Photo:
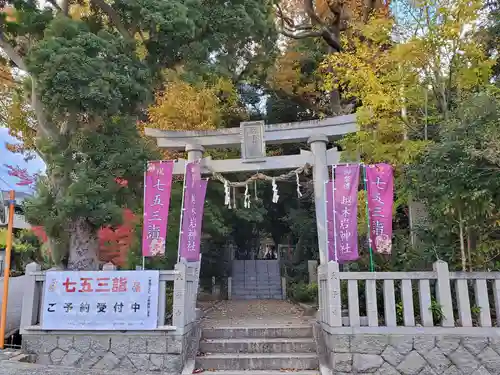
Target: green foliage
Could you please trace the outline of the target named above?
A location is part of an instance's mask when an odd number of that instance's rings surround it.
[[[431,312],[433,319],[434,325],[436,326],[440,326],[445,318],[442,310],[442,306],[433,298],[431,301],[431,306],[429,307],[429,311]]]
[[[161,0],[117,0],[102,6],[70,3],[70,13],[65,15],[48,6],[42,9],[36,0],[14,0],[7,3],[16,9],[9,17],[4,12],[0,27],[5,45],[15,49],[3,48],[14,63],[29,73],[25,86],[25,100],[32,100],[36,120],[33,125],[36,129],[25,139],[28,146],[34,145],[47,166],[47,175],[38,180],[36,197],[26,202],[26,217],[33,223],[42,225],[47,233],[54,258],[59,262],[69,253],[76,255],[74,225],[79,225],[80,242],[91,243],[99,226],[118,223],[124,207],[140,212],[142,197],[142,178],[146,160],[159,159],[148,147],[148,141],[141,138],[136,129],[136,120],[144,118],[145,108],[152,102],[154,88],[160,88],[164,83],[159,73],[166,69],[182,69],[186,78],[196,76],[196,83],[205,79],[217,82],[221,76],[237,81],[244,75],[252,75],[256,68],[253,63],[266,59],[276,40],[272,3],[268,0],[235,1],[229,4],[225,1],[178,0],[165,2]],[[177,249],[177,229],[169,232],[166,265],[175,262]],[[209,208],[214,224],[225,219],[221,213]],[[240,116],[222,109],[223,122]],[[179,217],[180,210],[174,203],[170,217]],[[181,188],[174,188],[173,200],[178,201]],[[229,229],[218,229],[214,226],[210,231],[227,234]],[[116,183],[115,178],[127,180],[126,188]],[[134,253],[138,252],[139,244],[134,244]],[[30,142],[36,133],[38,142]],[[173,219],[170,226],[178,227]],[[243,221],[249,219],[242,214]]]
[[[109,117],[126,113],[133,113],[151,99],[151,75],[145,63],[141,62],[135,54],[135,44],[107,31],[91,32],[84,22],[72,20],[66,17],[57,17],[46,30],[44,38],[30,50],[27,61],[28,70],[37,81],[37,88],[46,109],[53,117],[62,118],[68,114],[78,114],[78,117]]]
[[[298,302],[309,303],[317,303],[318,299],[318,287],[317,283],[310,283],[308,284],[301,282],[293,284],[289,285],[289,295],[291,299]]]
[[[499,245],[494,236],[499,219],[498,215],[500,179],[497,157],[491,151],[500,144],[497,136],[500,110],[498,93],[488,91],[470,95],[463,100],[443,127],[441,140],[430,147],[416,162],[406,170],[406,188],[415,198],[424,203],[429,209],[430,223],[423,229],[421,238],[425,252],[434,252],[436,257],[446,260],[462,261],[463,266],[465,262],[465,236],[478,244],[474,249],[469,248],[467,256],[469,267],[490,269],[496,267]],[[455,252],[455,248],[462,248],[462,253],[459,258]],[[487,243],[490,251],[483,247]]]
[[[2,229],[4,228],[0,229],[0,247],[5,248],[7,241],[7,229]]]

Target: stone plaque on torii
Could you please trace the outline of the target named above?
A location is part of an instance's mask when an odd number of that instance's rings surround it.
[[[222,173],[251,172],[269,170],[295,169],[310,163],[313,169],[314,189],[320,260],[323,265],[328,261],[326,241],[325,182],[329,179],[328,166],[339,163],[340,153],[334,148],[327,150],[328,142],[339,139],[343,136],[357,131],[355,115],[345,115],[318,120],[265,125],[263,121],[242,122],[239,128],[235,128],[200,131],[165,131],[156,129],[146,128],[145,134],[157,139],[158,147],[170,150],[185,150],[188,154],[188,160],[179,159],[174,168],[174,174],[184,174],[187,161],[201,160],[202,173],[207,174],[214,172]],[[266,156],[266,144],[294,143],[306,141],[310,145],[311,151],[301,150],[299,155]],[[213,160],[209,157],[202,158],[204,150],[210,148],[235,148],[241,146],[241,159]]]

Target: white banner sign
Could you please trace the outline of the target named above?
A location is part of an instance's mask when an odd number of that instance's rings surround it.
[[[47,271],[46,276],[42,315],[42,329],[49,330],[151,330],[157,328],[157,318],[159,287],[159,271]]]

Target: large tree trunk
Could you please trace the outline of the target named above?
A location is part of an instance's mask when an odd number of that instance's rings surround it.
[[[329,94],[330,100],[330,109],[333,115],[341,115],[342,110],[341,106],[341,102],[340,93],[338,89],[333,87]],[[330,65],[328,69],[332,75],[332,79],[336,79],[334,77],[335,72],[332,66]],[[331,47],[329,47],[329,54],[334,54],[339,52],[335,50]]]
[[[98,251],[99,245],[97,235],[94,229],[82,218],[70,222],[68,229],[69,231],[69,255],[67,268],[70,270],[99,270],[99,265]]]

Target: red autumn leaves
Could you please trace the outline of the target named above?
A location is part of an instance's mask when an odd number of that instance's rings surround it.
[[[97,234],[99,245],[99,257],[102,262],[111,262],[116,265],[121,266],[125,265],[127,260],[127,256],[134,239],[134,231],[137,221],[137,217],[129,208],[124,208],[122,214],[122,220],[123,224],[116,226],[105,226],[99,229]],[[12,176],[18,177],[22,182],[17,185],[27,185],[23,182],[29,181],[33,182],[33,178],[26,171],[16,167],[7,166]],[[47,243],[48,237],[43,227],[34,225],[31,229],[36,236],[44,243]],[[118,177],[114,179],[118,185],[124,188],[128,187],[128,180]]]

